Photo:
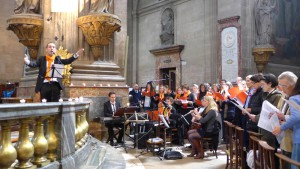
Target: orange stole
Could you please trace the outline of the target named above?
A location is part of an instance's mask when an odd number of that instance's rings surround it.
[[[46,75],[45,76],[48,81],[50,81],[51,80],[50,73],[52,63],[55,58],[55,55],[49,56],[50,55],[46,55],[47,66]]]

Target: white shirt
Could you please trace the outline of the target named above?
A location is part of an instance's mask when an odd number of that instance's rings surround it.
[[[111,103],[112,113],[113,111],[113,117],[116,111],[116,102],[112,103],[113,102],[109,102]]]

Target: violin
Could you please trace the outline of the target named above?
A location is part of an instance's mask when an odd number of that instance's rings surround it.
[[[145,90],[142,92],[143,97],[144,96],[152,97],[156,94],[155,93],[154,91],[149,92],[151,91]]]

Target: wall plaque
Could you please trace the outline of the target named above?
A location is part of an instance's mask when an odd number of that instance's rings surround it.
[[[238,58],[238,43],[237,39],[238,35],[238,32],[236,27],[228,27],[224,29],[223,29],[221,33],[221,49],[222,53],[221,57],[222,71],[222,79],[226,79],[228,81],[232,81],[230,82],[236,81],[236,77],[238,76],[239,65]]]

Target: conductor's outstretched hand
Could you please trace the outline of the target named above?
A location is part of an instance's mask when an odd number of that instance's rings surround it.
[[[84,49],[85,48],[80,48],[82,49],[79,49],[76,53],[77,56],[81,55],[83,53]]]

